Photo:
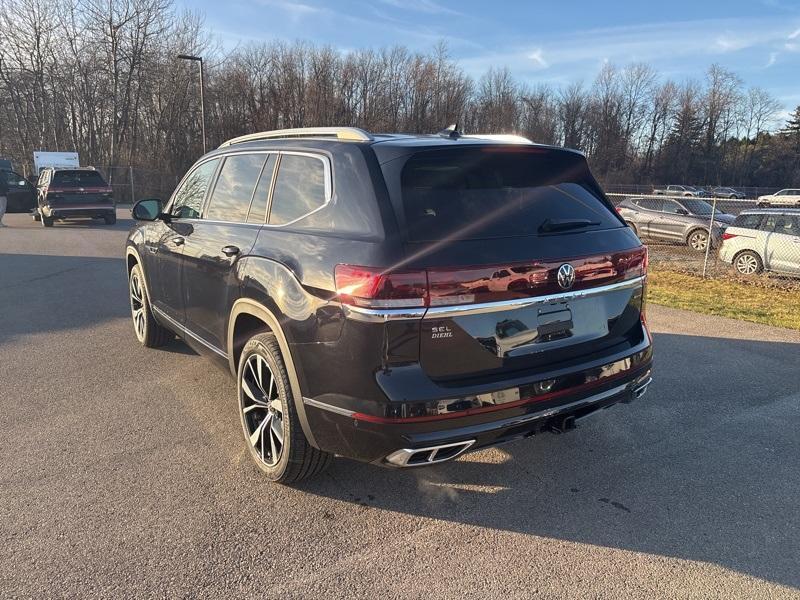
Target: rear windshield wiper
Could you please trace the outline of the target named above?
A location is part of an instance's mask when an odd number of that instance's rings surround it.
[[[545,233],[570,230],[583,228],[600,225],[601,223],[596,221],[592,221],[587,219],[546,219],[540,226],[538,230],[541,233]]]

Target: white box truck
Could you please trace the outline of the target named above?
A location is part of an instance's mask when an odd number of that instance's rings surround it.
[[[77,168],[80,166],[79,157],[77,152],[54,152],[36,151],[34,154],[34,160],[35,174],[38,176],[42,168],[48,167],[59,168]]]

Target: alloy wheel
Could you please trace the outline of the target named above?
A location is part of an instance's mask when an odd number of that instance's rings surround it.
[[[269,467],[275,466],[280,460],[284,445],[283,420],[283,407],[274,376],[265,358],[257,353],[253,353],[247,359],[241,374],[240,388],[241,386],[240,402],[246,436],[259,458]]]
[[[742,274],[748,275],[756,273],[758,270],[758,262],[755,256],[748,254],[744,254],[737,257],[735,266],[737,271]]]
[[[130,300],[132,316],[135,330],[137,337],[140,341],[144,340],[146,324],[144,310],[145,312],[143,287],[141,280],[137,272],[131,274],[129,285],[130,289]]]
[[[701,231],[697,231],[692,234],[689,239],[689,244],[691,248],[697,251],[703,251],[706,249],[708,242],[708,237],[706,233]]]

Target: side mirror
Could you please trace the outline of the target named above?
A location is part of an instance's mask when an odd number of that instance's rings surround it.
[[[152,198],[154,199],[143,199],[137,202],[133,207],[131,212],[134,219],[142,221],[155,221],[162,215],[162,204],[161,200]]]

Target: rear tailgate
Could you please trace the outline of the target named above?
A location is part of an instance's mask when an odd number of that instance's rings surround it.
[[[420,347],[422,365],[428,375],[435,379],[482,377],[521,370],[541,369],[604,354],[611,355],[640,344],[644,334],[641,321],[644,264],[646,260],[644,247],[580,257],[569,257],[508,265],[454,270],[428,269],[432,302],[422,322]],[[437,288],[472,302],[447,306],[447,296],[437,297]],[[569,270],[568,264],[574,271],[574,282],[566,291],[559,282]]]
[[[90,206],[98,206],[113,205],[113,190],[106,183],[98,172],[90,170],[75,170],[73,171],[58,171],[53,175],[53,179],[47,190],[47,202],[52,207],[65,207],[76,208],[83,205]]]
[[[420,357],[423,370],[433,379],[459,381],[505,376],[515,371],[540,369],[618,353],[639,344],[645,336],[641,321],[646,250],[604,197],[581,155],[563,150],[522,147],[489,147],[415,153],[398,172],[384,168],[399,220],[407,233],[405,270],[425,271],[428,284],[427,310],[421,324]]]

